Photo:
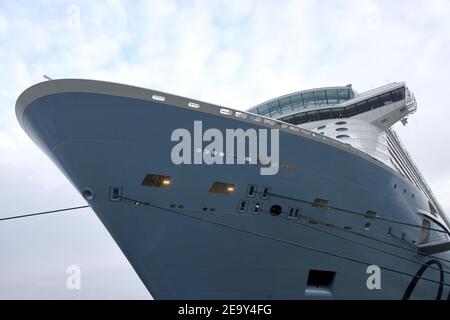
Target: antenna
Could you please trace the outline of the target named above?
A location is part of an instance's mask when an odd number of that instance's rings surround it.
[[[48,76],[44,74],[43,77],[48,80],[54,80]]]

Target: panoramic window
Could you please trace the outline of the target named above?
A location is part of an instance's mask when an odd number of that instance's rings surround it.
[[[271,116],[272,115],[277,115],[281,113],[279,105],[278,100],[276,100],[268,103],[268,108]]]
[[[357,114],[356,105],[351,105],[347,107],[345,107],[345,111],[346,117],[350,117],[353,116]]]
[[[269,112],[268,108],[266,104],[259,106],[258,109],[260,115],[265,115],[269,113]]]
[[[291,101],[289,97],[286,97],[279,100],[279,103],[281,110],[282,113],[287,113],[293,111],[293,109],[291,105]]]
[[[314,97],[313,92],[305,92],[307,93],[302,93],[303,100],[305,108],[306,107],[311,107],[316,105]]]
[[[322,120],[331,119],[331,109],[322,109],[324,110],[319,110],[319,119]]]
[[[380,99],[381,106],[388,105],[386,104],[391,104],[393,102],[392,97],[390,92],[380,95],[379,99]]]
[[[343,108],[335,108],[337,109],[332,109],[332,118],[344,118],[345,116],[344,111],[343,113]]]
[[[336,90],[332,90],[328,89],[330,90],[326,90],[326,93],[328,104],[337,104],[339,102],[338,95],[338,91]]]
[[[325,90],[319,90],[321,91],[317,91],[313,92],[313,93],[315,97],[316,105],[320,105],[327,104],[327,102]]]
[[[306,113],[300,113],[302,114],[298,114],[294,116],[294,124],[299,124],[304,123],[308,121],[307,118],[307,117]]]
[[[349,91],[348,89],[339,89],[338,92],[338,97],[340,101],[340,102],[348,100],[350,98]]]
[[[356,104],[357,113],[360,113],[365,112],[369,110],[369,107],[367,101],[362,101]]]
[[[375,97],[368,100],[368,106],[370,110],[375,109],[381,106],[381,104],[379,98],[380,97]]]
[[[303,107],[303,101],[301,93],[297,93],[299,94],[292,95],[290,98],[292,105],[292,106],[296,106]]]
[[[310,111],[308,112],[307,113],[308,121],[315,121],[319,120],[319,112],[317,111]]]
[[[393,91],[392,92],[392,98],[394,102],[402,100],[405,98],[405,89],[404,87]]]

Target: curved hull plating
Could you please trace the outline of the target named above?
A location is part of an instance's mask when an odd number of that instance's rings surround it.
[[[28,134],[48,155],[86,198],[94,210],[154,297],[165,299],[183,298],[194,299],[304,299],[323,298],[346,299],[400,299],[408,292],[411,298],[435,299],[439,292],[440,270],[434,266],[427,268],[414,288],[411,284],[413,277],[423,265],[434,258],[419,254],[412,243],[419,239],[420,229],[333,209],[338,208],[364,213],[371,210],[385,217],[419,225],[423,222],[415,213],[418,208],[427,209],[427,200],[418,189],[386,167],[342,147],[284,130],[280,131],[280,169],[277,175],[261,176],[258,165],[174,165],[170,157],[174,143],[169,140],[175,128],[192,128],[194,121],[202,121],[204,127],[222,130],[229,128],[265,128],[264,124],[216,114],[206,110],[174,106],[168,98],[164,103],[147,98],[148,90],[116,85],[121,90],[129,90],[129,94],[107,92],[108,84],[93,81],[65,80],[43,83],[23,94],[16,107],[19,120]],[[164,188],[142,186],[141,182],[148,173],[171,176],[171,186]],[[380,289],[368,289],[368,264],[381,267]],[[209,189],[216,180],[234,184],[234,192],[227,194],[210,193]],[[267,200],[258,193],[249,199],[247,192],[249,184],[271,187]],[[333,274],[332,279],[309,279],[311,270],[327,271]],[[111,201],[111,186],[119,186],[122,193],[121,201]],[[328,208],[319,208],[307,203],[318,198],[328,200]],[[270,215],[269,210],[274,205],[280,205],[284,211],[278,216]],[[447,270],[448,253],[435,257]],[[289,208],[299,208],[298,220],[288,216]],[[445,299],[450,290],[444,284],[440,296]],[[258,215],[253,212],[256,201],[262,206]],[[242,200],[248,203],[244,213],[239,211]],[[444,272],[444,282],[450,276]],[[93,198],[84,191],[92,191]]]

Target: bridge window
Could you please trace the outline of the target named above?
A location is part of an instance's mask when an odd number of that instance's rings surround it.
[[[324,110],[319,110],[319,119],[322,120],[331,119],[331,109],[322,109]]]
[[[404,87],[393,91],[392,92],[392,98],[394,102],[402,100],[405,98],[405,89]]]
[[[298,94],[296,94],[290,97],[293,108],[295,106],[299,107],[303,107],[303,101],[302,94],[300,93]]]
[[[379,97],[375,97],[368,100],[368,105],[370,110],[375,109],[381,106],[381,101],[380,103]]]
[[[338,97],[338,93],[337,90],[326,90],[326,93],[328,104],[337,104],[339,101]]]
[[[285,98],[280,99],[279,102],[282,114],[283,113],[287,113],[293,111],[293,109],[291,105],[291,102],[289,97],[285,97]]]
[[[306,107],[311,107],[316,105],[315,102],[314,96],[313,92],[305,92],[307,93],[302,93],[303,100],[305,108]]]
[[[294,122],[294,116],[290,116],[283,118],[282,121],[286,121],[285,122],[293,124]]]
[[[258,109],[259,112],[257,112],[261,115],[265,115],[269,113],[269,112],[268,108],[266,104],[259,106]]]
[[[369,110],[369,106],[367,101],[363,101],[356,104],[357,113],[360,113],[365,112]]]
[[[294,116],[294,119],[293,124],[300,124],[304,123],[308,121],[307,114],[305,113],[301,113],[303,114],[298,114]]]
[[[314,94],[316,102],[316,105],[320,105],[327,104],[327,100],[325,90],[321,90],[319,91],[315,91]]]
[[[332,109],[332,118],[344,118],[345,116],[344,111],[343,113],[343,108],[335,108],[337,109]]]
[[[308,121],[311,122],[311,121],[315,121],[319,120],[319,112],[317,111],[310,111],[308,112],[307,113]]]
[[[346,117],[350,117],[356,115],[358,113],[356,109],[356,105],[351,105],[347,107],[345,107],[345,113]]]
[[[280,114],[281,113],[280,108],[278,101],[279,100],[276,100],[268,103],[268,108],[271,116],[274,115]]]
[[[338,97],[340,102],[342,102],[348,100],[349,100],[350,96],[349,94],[349,90],[347,89],[339,89],[338,92]]]
[[[382,106],[387,105],[392,103],[393,101],[392,97],[391,92],[390,92],[380,95],[379,99]]]
[[[256,106],[255,108],[249,109],[248,113],[249,112],[250,113],[254,113],[259,114],[258,108]]]

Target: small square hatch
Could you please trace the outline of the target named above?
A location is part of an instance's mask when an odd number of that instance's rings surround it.
[[[332,297],[332,290],[331,292],[333,282],[336,274],[337,273],[333,271],[317,270],[310,269],[308,276],[307,284],[305,290],[305,295],[309,296],[326,297]]]

